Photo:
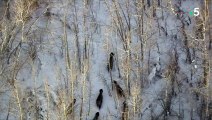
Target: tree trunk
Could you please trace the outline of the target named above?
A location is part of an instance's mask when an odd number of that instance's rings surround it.
[[[211,26],[212,18],[212,6],[211,8],[212,4],[211,0],[209,0],[207,6],[208,4],[208,25],[209,29],[208,27],[209,39],[209,50],[211,50],[212,48],[212,37],[211,32],[212,24]]]

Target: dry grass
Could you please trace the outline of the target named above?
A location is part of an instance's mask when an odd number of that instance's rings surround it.
[[[20,23],[21,22],[22,24],[27,22],[30,19],[31,15],[38,6],[38,0],[15,0],[13,4],[14,4],[13,9],[15,17],[15,19],[16,23]]]

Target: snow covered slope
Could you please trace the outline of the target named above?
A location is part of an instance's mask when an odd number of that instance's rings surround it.
[[[210,70],[207,75],[204,74],[206,70],[204,66],[208,59],[203,48],[207,41],[208,34],[202,41],[196,38],[197,35],[198,21],[204,21],[204,3],[200,0],[147,0],[143,1],[135,0],[57,0],[52,0],[48,1],[42,0],[32,0],[33,6],[29,5],[33,10],[25,22],[16,20],[19,19],[17,14],[20,9],[15,5],[24,1],[27,4],[19,4],[26,6],[31,3],[24,0],[10,1],[9,10],[14,17],[2,19],[1,31],[1,56],[6,56],[6,58],[2,59],[0,76],[0,119],[5,120],[75,120],[92,120],[97,112],[99,112],[99,120],[195,120],[210,120],[212,116],[212,104],[210,94],[211,89],[209,85],[204,85],[202,81],[206,75],[210,84],[211,77]],[[5,43],[7,37],[16,33],[8,43],[10,56],[2,53]],[[96,100],[99,94],[99,89],[103,89],[103,101],[100,110],[96,105]],[[111,51],[114,53],[113,69],[109,72],[107,68],[109,64]],[[189,14],[195,8],[200,8],[200,15],[196,17]],[[113,81],[117,81],[119,88],[115,85]],[[26,14],[23,11],[20,19]],[[121,92],[125,95],[121,96]],[[208,68],[211,69],[209,64]]]

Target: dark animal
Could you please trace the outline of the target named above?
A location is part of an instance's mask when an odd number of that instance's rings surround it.
[[[114,57],[114,53],[112,51],[110,54],[109,62],[107,66],[108,72],[112,70],[113,68]]]
[[[49,8],[47,8],[47,10],[45,14],[47,17],[51,17],[51,13]]]
[[[116,91],[118,95],[118,96],[123,97],[125,97],[124,91],[123,90],[117,82],[118,81],[113,81],[114,85],[115,85]]]
[[[147,0],[147,4],[149,8],[151,5],[150,0]]]
[[[66,115],[71,114],[73,110],[74,104],[76,103],[76,99],[74,99],[72,103],[70,103],[66,110]]]
[[[93,120],[98,120],[99,116],[99,112],[96,112],[95,117],[94,116]]]
[[[103,100],[103,94],[102,96],[103,90],[101,88],[99,91],[99,94],[96,100],[96,104],[99,109],[101,108]]]
[[[126,101],[123,102],[122,115],[122,120],[128,120],[128,107]]]

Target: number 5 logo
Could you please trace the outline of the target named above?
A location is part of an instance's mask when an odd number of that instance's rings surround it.
[[[194,16],[199,16],[200,12],[199,14],[199,8],[194,8]]]

